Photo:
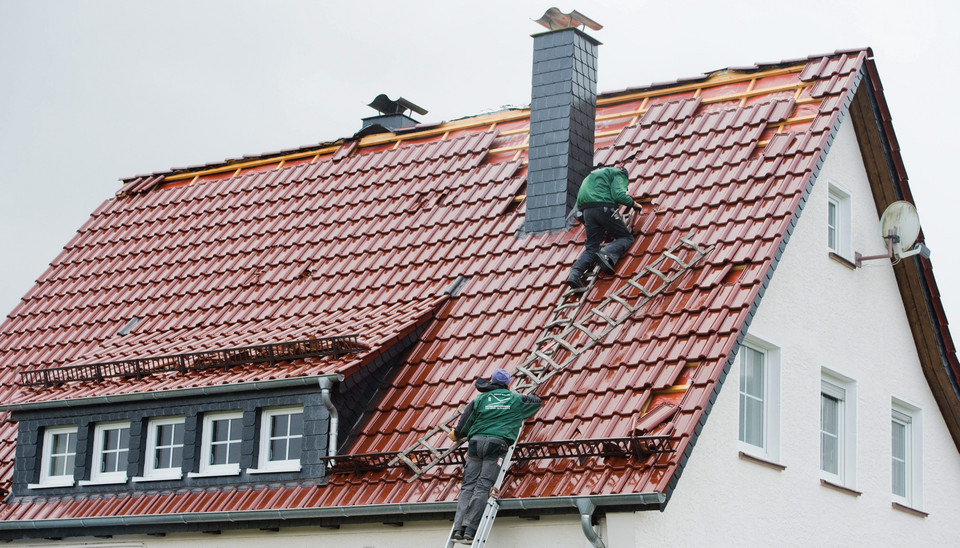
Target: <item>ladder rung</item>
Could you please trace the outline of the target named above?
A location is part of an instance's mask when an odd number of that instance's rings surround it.
[[[595,342],[599,339],[599,338],[586,328],[582,326],[579,322],[572,322],[572,326],[586,334],[589,338]]]
[[[636,288],[646,297],[653,297],[660,290],[652,290],[654,291],[649,290],[644,286],[638,282],[631,279],[627,283],[632,286]]]
[[[596,307],[591,310],[591,313],[601,318],[607,322],[611,325],[618,325],[617,321],[609,317],[600,311],[598,307]]]
[[[625,308],[632,314],[637,308],[630,305],[627,301],[615,293],[608,298],[618,303]]]
[[[666,283],[669,283],[669,278],[661,271],[656,269],[651,266],[646,266],[644,270],[656,276]]]
[[[668,251],[664,251],[662,255],[674,261],[680,265],[684,269],[688,268],[689,265],[683,261],[677,256],[673,254]]]

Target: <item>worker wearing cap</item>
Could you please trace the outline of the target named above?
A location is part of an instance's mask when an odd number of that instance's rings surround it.
[[[488,381],[481,377],[475,381],[476,389],[482,393],[468,404],[454,429],[448,435],[453,441],[468,438],[467,458],[464,466],[462,484],[454,524],[454,540],[472,540],[479,525],[490,489],[496,481],[503,459],[509,446],[516,441],[523,421],[537,412],[543,402],[536,395],[521,395],[509,390],[510,375],[505,369],[497,369]]]
[[[585,288],[584,275],[595,263],[599,263],[600,270],[608,274],[613,274],[615,265],[632,244],[634,239],[632,234],[620,217],[616,215],[619,206],[624,205],[634,209],[639,213],[642,207],[627,193],[628,177],[626,169],[620,166],[612,167],[600,167],[594,170],[584,178],[579,190],[577,199],[578,219],[581,214],[586,233],[585,249],[574,264],[568,277],[567,283],[571,288],[578,289]],[[614,240],[601,249],[601,244],[607,235]]]

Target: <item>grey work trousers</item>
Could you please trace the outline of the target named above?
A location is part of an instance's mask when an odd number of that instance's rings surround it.
[[[602,252],[610,258],[612,264],[616,264],[623,253],[629,249],[634,240],[633,234],[618,216],[616,207],[601,206],[583,209],[583,223],[585,227],[586,235],[585,248],[573,266],[571,271],[582,274],[595,264],[597,252],[601,252],[601,245],[605,236],[609,236],[614,240],[602,248]]]
[[[462,529],[468,532],[475,533],[482,517],[490,489],[496,481],[504,457],[509,446],[508,441],[497,437],[476,436],[469,439],[466,462],[464,466],[462,484],[454,524],[454,530]]]

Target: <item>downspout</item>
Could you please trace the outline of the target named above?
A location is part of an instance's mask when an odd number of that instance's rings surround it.
[[[328,377],[320,377],[319,384],[321,388],[321,395],[322,401],[329,413],[330,419],[328,437],[328,456],[332,457],[337,455],[339,419],[339,414],[331,399],[330,391],[333,385],[332,380]],[[330,460],[328,466],[333,466],[334,461]]]
[[[587,540],[596,548],[605,548],[605,545],[596,530],[592,523],[592,515],[595,509],[595,504],[590,498],[577,498],[575,503],[580,513],[581,525],[583,532]]]

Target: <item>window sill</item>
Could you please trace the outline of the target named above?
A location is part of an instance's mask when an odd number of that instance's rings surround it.
[[[300,463],[296,463],[290,465],[269,467],[265,468],[249,468],[245,471],[249,474],[259,474],[282,473],[301,472],[301,467]]]
[[[852,262],[848,259],[834,252],[829,252],[828,254],[830,258],[836,261],[852,270],[856,270],[856,264]]]
[[[179,472],[175,474],[161,475],[153,475],[138,477],[134,477],[130,479],[134,483],[152,482],[161,481],[174,481],[181,480],[183,476],[182,472],[177,471]]]
[[[127,482],[127,478],[125,476],[122,478],[107,478],[86,480],[82,480],[78,482],[79,487],[80,486],[113,485],[118,484],[122,484]]]
[[[857,497],[861,496],[863,494],[861,492],[821,478],[820,483],[824,486],[835,490],[842,493]]]
[[[67,480],[63,480],[49,481],[41,483],[33,484],[28,484],[27,487],[29,489],[47,489],[51,488],[72,487],[75,483],[72,477]]]
[[[192,472],[187,474],[187,478],[200,478],[213,477],[236,476],[240,475],[240,468],[228,470],[211,470],[200,472]]]
[[[781,464],[777,463],[752,455],[743,451],[739,451],[739,458],[746,461],[751,462],[758,464],[780,471],[786,470],[786,466]]]
[[[907,513],[919,517],[925,518],[929,516],[929,513],[895,502],[892,502],[892,508],[902,512]]]

